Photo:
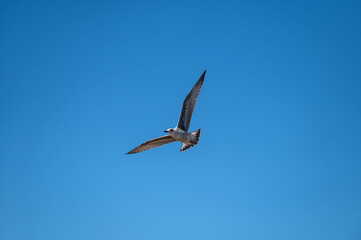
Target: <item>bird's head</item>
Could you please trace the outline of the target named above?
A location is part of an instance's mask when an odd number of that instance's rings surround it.
[[[170,133],[174,131],[174,129],[170,128],[164,131],[166,133]]]

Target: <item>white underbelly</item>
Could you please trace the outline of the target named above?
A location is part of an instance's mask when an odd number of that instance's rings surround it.
[[[170,133],[170,134],[175,140],[183,142],[188,142],[190,138],[189,139],[189,134],[187,133],[173,132],[175,133]]]

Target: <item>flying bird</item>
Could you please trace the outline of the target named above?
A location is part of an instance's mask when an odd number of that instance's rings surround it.
[[[197,144],[199,140],[200,136],[201,128],[188,134],[188,131],[194,107],[195,107],[196,101],[202,86],[206,72],[205,70],[203,73],[194,85],[191,90],[186,97],[183,103],[180,115],[177,126],[174,128],[170,128],[164,131],[169,135],[162,136],[148,141],[140,145],[127,153],[128,154],[132,154],[140,152],[166,144],[177,141],[181,141],[181,147],[180,151],[184,151]]]

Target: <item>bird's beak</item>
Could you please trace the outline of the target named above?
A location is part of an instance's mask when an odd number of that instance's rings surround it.
[[[165,130],[164,132],[167,133],[169,131]]]

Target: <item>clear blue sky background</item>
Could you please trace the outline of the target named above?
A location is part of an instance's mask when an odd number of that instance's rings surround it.
[[[361,235],[361,1],[251,1],[247,2],[235,1],[148,1],[144,2],[70,1],[2,1],[0,5],[0,225],[0,239],[52,240],[63,239],[210,239],[326,239],[359,240]],[[207,75],[193,115],[191,130],[202,128],[201,140],[197,146],[180,154],[178,142],[135,155],[123,155],[142,142],[164,134],[163,130],[176,125],[182,101],[205,68]]]

